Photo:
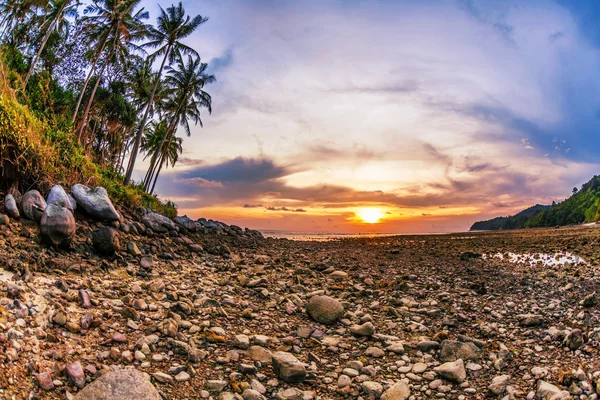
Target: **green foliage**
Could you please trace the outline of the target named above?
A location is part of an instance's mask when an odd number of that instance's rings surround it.
[[[578,224],[589,222],[595,222],[600,220],[600,176],[594,176],[590,181],[583,185],[581,189],[572,191],[573,195],[565,201],[558,203],[553,202],[552,206],[535,206],[523,212],[511,217],[500,217],[487,221],[481,221],[474,224],[470,230],[488,230],[511,229],[560,226]]]
[[[525,222],[531,217],[548,208],[549,206],[540,205],[538,204],[520,212],[514,216],[500,217],[485,221],[476,222],[471,228],[471,230],[495,230],[516,229],[524,227]]]
[[[57,108],[60,98],[72,99],[72,93],[66,92],[44,73],[34,75],[22,104],[17,98],[15,91],[2,77],[11,76],[0,62],[0,186],[6,188],[17,181],[21,188],[38,187],[42,192],[54,184],[61,184],[68,187],[75,183],[104,186],[113,200],[125,208],[134,209],[138,207],[145,207],[161,213],[172,218],[177,215],[176,206],[171,202],[162,203],[159,199],[144,192],[140,186],[123,186],[123,177],[109,169],[102,169],[90,160],[73,134],[70,122]]]
[[[547,227],[559,225],[565,225],[578,224],[588,222],[594,222],[600,220],[600,176],[594,176],[588,183],[584,184],[580,190],[568,199],[531,218],[525,223],[525,227]]]

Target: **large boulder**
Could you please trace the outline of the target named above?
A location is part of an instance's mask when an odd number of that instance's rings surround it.
[[[68,199],[71,204],[71,208],[74,212],[77,208],[77,204],[76,201],[71,194],[67,194]]]
[[[96,230],[93,234],[92,239],[94,249],[100,254],[105,256],[109,256],[114,255],[116,251],[120,250],[120,243],[117,234],[115,230],[111,228],[106,226],[102,226]]]
[[[23,211],[24,216],[29,219],[39,223],[46,207],[46,203],[44,199],[40,193],[36,190],[30,190],[24,194],[21,203],[21,207]]]
[[[17,204],[13,195],[8,193],[5,197],[4,206],[5,210],[9,217],[16,219],[20,218],[20,213]]]
[[[187,230],[191,232],[196,232],[197,230],[197,224],[196,222],[185,215],[183,216],[178,216],[174,218],[174,222],[178,225],[181,226]]]
[[[121,219],[120,215],[116,210],[108,196],[107,191],[102,187],[89,188],[86,186],[81,184],[77,184],[72,186],[72,194],[78,205],[82,207],[91,217],[101,220],[112,221],[117,221]]]
[[[68,246],[70,243],[76,231],[76,225],[74,217],[70,210],[55,203],[51,203],[46,208],[41,218],[40,227],[42,237],[50,243],[56,246]]]
[[[69,209],[69,211],[73,212],[73,208],[70,201],[68,196],[63,187],[59,185],[53,186],[48,195],[46,201],[47,205],[56,204],[62,207]]]
[[[146,227],[157,233],[165,233],[171,230],[175,230],[176,227],[172,220],[160,214],[154,212],[150,212],[143,216],[142,221]]]
[[[119,369],[104,375],[88,385],[75,396],[74,400],[162,400],[156,389],[149,380],[147,375],[139,371],[132,369]]]
[[[343,317],[344,313],[344,306],[337,300],[328,296],[321,296],[317,295],[312,297],[306,305],[306,310],[312,319],[320,323],[328,325],[333,324]]]

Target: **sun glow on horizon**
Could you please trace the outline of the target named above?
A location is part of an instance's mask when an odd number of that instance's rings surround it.
[[[376,208],[364,208],[357,211],[356,214],[363,222],[370,224],[374,224],[379,222],[384,217],[384,213],[380,209]]]

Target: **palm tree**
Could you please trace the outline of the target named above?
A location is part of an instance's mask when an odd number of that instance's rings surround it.
[[[0,15],[2,15],[2,20],[0,21],[0,25],[3,29],[0,35],[0,40],[4,40],[7,35],[14,30],[15,27],[19,25],[31,14],[35,15],[37,8],[46,8],[50,0],[4,0],[0,5]]]
[[[205,23],[209,19],[198,15],[193,18],[186,16],[181,2],[176,6],[168,7],[166,11],[160,8],[160,15],[157,20],[157,27],[150,28],[149,35],[150,41],[143,47],[159,48],[151,55],[151,61],[163,55],[162,62],[158,72],[154,87],[144,113],[141,124],[134,143],[125,179],[126,186],[130,182],[139,149],[140,144],[157,89],[164,68],[167,61],[172,64],[178,54],[189,54],[198,55],[195,50],[181,43],[181,40],[192,34],[201,24]]]
[[[207,63],[202,63],[199,57],[193,58],[189,56],[186,64],[182,57],[178,57],[175,67],[167,67],[167,76],[165,80],[166,84],[175,89],[175,94],[169,103],[170,107],[171,115],[169,127],[157,148],[152,158],[151,165],[146,176],[145,183],[145,188],[148,189],[163,146],[168,136],[173,134],[177,126],[182,125],[189,137],[191,133],[189,122],[191,121],[202,126],[200,108],[206,108],[210,114],[213,111],[211,105],[212,101],[211,96],[203,90],[204,86],[216,81],[215,77],[206,73]]]
[[[82,101],[88,85],[96,71],[97,65],[107,45],[111,35],[116,30],[121,18],[120,12],[123,7],[127,5],[123,0],[95,0],[83,10],[84,16],[81,21],[85,24],[85,31],[90,39],[89,42],[90,49],[87,56],[91,59],[91,66],[78,99],[71,122],[75,122]]]
[[[68,24],[64,24],[64,18],[67,16],[77,17],[77,10],[80,4],[79,0],[54,0],[56,1],[50,2],[51,8],[46,16],[46,20],[50,22],[42,39],[42,41],[28,71],[23,83],[23,89],[24,91],[30,78],[51,34],[58,28],[58,29],[62,28],[63,30],[68,27]]]
[[[163,120],[157,124],[150,124],[141,143],[141,149],[146,152],[146,157],[151,153],[156,154],[159,144],[163,143],[162,149],[160,151],[158,163],[159,165],[159,169],[154,177],[154,181],[151,189],[149,193],[153,192],[160,172],[163,166],[170,164],[172,168],[177,162],[179,155],[182,151],[182,139],[175,136],[172,132],[169,135],[169,128],[167,125],[167,120]],[[166,137],[168,138],[166,141],[162,140]]]
[[[95,93],[109,64],[112,63],[118,63],[125,64],[130,56],[130,49],[137,49],[133,42],[142,39],[146,34],[148,27],[141,21],[149,17],[148,13],[143,8],[133,14],[134,9],[138,6],[141,0],[111,0],[104,3],[112,7],[108,26],[112,27],[108,30],[109,39],[107,42],[108,52],[103,63],[102,67],[97,76],[96,83],[91,93],[85,110],[82,119],[77,138],[81,139],[82,133],[86,126],[88,115],[94,100]]]

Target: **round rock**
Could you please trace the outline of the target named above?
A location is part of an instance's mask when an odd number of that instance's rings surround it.
[[[99,228],[94,232],[93,237],[93,244],[94,248],[99,254],[107,256],[113,255],[120,247],[119,240],[117,236],[117,232],[113,229],[109,227],[104,226]]]
[[[81,184],[77,184],[72,186],[72,195],[78,204],[92,217],[100,220],[113,221],[117,221],[121,219],[119,213],[117,212],[108,196],[106,189],[102,187],[89,188],[86,186]]]
[[[47,205],[54,204],[58,205],[65,208],[69,209],[69,211],[73,212],[73,208],[68,196],[63,187],[59,185],[54,185],[50,191],[46,200]]]
[[[40,229],[42,237],[47,241],[55,246],[68,246],[70,243],[76,231],[76,225],[74,217],[70,210],[55,203],[51,203],[46,208],[42,216],[40,223]]]
[[[17,204],[13,195],[8,193],[5,197],[4,208],[9,217],[16,219],[20,218],[19,208],[18,210]]]
[[[312,297],[306,305],[306,310],[310,317],[316,321],[323,324],[329,325],[333,324],[342,318],[345,311],[343,305],[338,300],[328,296],[322,296],[318,295]]]
[[[102,376],[92,383],[88,385],[75,396],[74,400],[121,400],[125,399],[148,400],[161,400],[160,395],[144,373],[133,369],[122,369],[114,371]]]
[[[21,207],[23,211],[24,216],[29,219],[39,223],[46,207],[46,203],[44,199],[40,193],[36,190],[30,190],[24,194],[21,203]]]

